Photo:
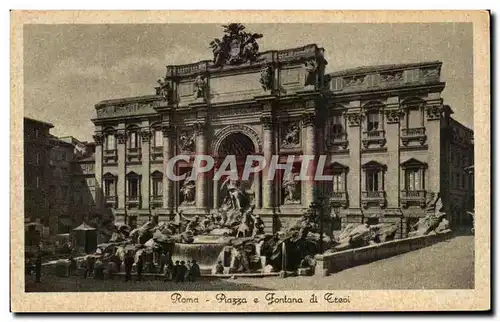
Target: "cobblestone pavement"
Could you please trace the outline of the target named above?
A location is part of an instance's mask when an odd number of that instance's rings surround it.
[[[458,236],[453,238],[425,248],[401,255],[348,269],[326,277],[293,277],[282,279],[276,277],[262,278],[239,278],[234,280],[222,279],[213,279],[201,280],[194,283],[182,283],[164,282],[159,280],[151,281],[136,281],[126,282],[122,280],[106,280],[102,281],[77,277],[63,278],[58,278],[54,276],[43,276],[42,283],[38,284],[27,278],[26,291],[45,292],[55,291],[62,292],[81,291],[185,291],[277,290],[301,289],[306,290],[331,290],[348,289],[352,290],[381,289],[463,289],[474,287],[474,236]]]

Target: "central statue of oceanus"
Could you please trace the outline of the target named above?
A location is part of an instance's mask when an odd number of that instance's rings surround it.
[[[227,189],[227,194],[225,198],[224,203],[229,206],[229,209],[242,209],[246,208],[249,204],[249,197],[246,193],[241,187],[241,182],[237,179],[235,179],[230,176],[229,175],[221,185],[221,190]]]

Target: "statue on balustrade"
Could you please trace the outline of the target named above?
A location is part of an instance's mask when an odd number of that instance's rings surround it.
[[[307,60],[305,63],[305,68],[307,72],[306,80],[304,85],[307,86],[312,85],[316,85],[317,76],[318,68],[318,63],[314,60]]]
[[[194,98],[197,99],[202,99],[206,98],[206,91],[207,83],[205,77],[202,75],[198,75],[195,80],[194,83]]]
[[[191,178],[191,171],[189,171],[186,175],[186,177],[181,188],[181,193],[183,197],[183,201],[182,201],[181,205],[190,205],[194,204],[195,200],[195,190],[196,186],[195,181]]]
[[[160,86],[158,87],[157,88],[157,95],[158,95],[162,96],[165,101],[169,102],[171,101],[172,93],[172,89],[170,84],[165,78],[161,78],[157,81]]]

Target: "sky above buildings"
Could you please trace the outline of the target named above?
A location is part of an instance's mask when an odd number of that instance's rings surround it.
[[[165,65],[190,63],[213,58],[208,42],[223,35],[222,27],[218,24],[143,24],[139,25],[27,25],[24,29],[24,116],[51,122],[56,126],[51,133],[60,136],[70,135],[83,140],[91,140],[94,129],[91,119],[96,116],[94,105],[101,100],[153,94],[157,79],[165,74]],[[407,63],[438,60],[443,62],[441,79],[447,83],[442,95],[446,104],[450,105],[455,112],[454,118],[473,129],[473,71],[472,24],[443,23],[439,24],[332,24],[246,24],[247,31],[261,33],[265,36],[259,40],[261,51],[298,47],[313,43],[325,48],[325,56],[328,61],[327,72],[368,65]]]

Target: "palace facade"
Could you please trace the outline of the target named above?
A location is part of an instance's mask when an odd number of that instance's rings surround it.
[[[164,221],[177,210],[183,210],[186,216],[201,214],[221,206],[225,196],[220,182],[213,180],[213,176],[197,176],[192,199],[182,193],[183,182],[169,181],[166,175],[166,162],[176,154],[192,155],[191,161],[178,163],[175,171],[179,174],[190,172],[195,154],[208,154],[219,160],[230,154],[240,156],[259,154],[269,160],[277,154],[284,163],[290,155],[327,155],[327,166],[334,179],[330,182],[299,181],[291,184],[280,172],[277,179],[269,182],[258,173],[242,184],[269,230],[288,226],[321,195],[329,198],[328,211],[340,224],[393,222],[398,224],[400,237],[406,236],[410,226],[426,213],[427,202],[438,194],[442,198],[451,223],[457,222],[456,215],[464,210],[467,198],[473,194],[472,186],[462,168],[473,163],[472,131],[454,120],[452,108],[444,104],[441,94],[446,85],[440,78],[442,63],[436,62],[364,67],[325,74],[326,61],[323,49],[314,44],[298,48],[259,53],[255,36],[238,30],[229,30],[222,40],[227,46],[213,41],[214,59],[186,65],[168,66],[153,95],[102,101],[95,106],[95,195],[98,211],[111,213],[117,221],[135,226],[155,216]],[[296,157],[295,172],[300,171],[301,159]]]

